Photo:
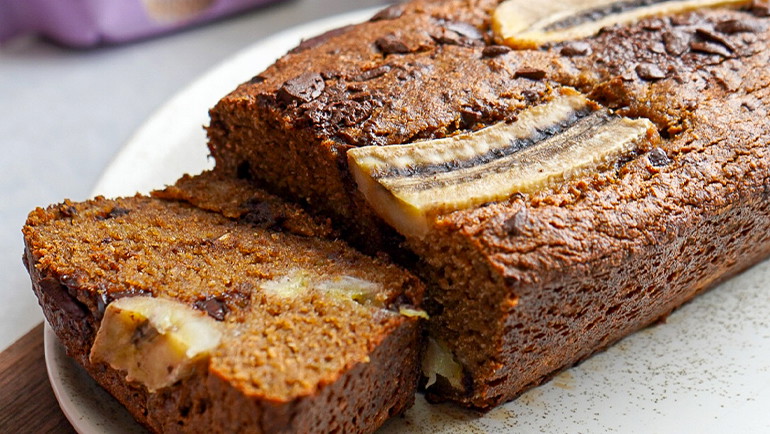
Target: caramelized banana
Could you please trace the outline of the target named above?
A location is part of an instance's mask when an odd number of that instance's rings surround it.
[[[126,380],[140,382],[151,392],[168,386],[192,374],[197,365],[205,362],[220,342],[222,335],[219,323],[204,313],[178,301],[142,296],[119,299],[108,305],[90,353],[90,362],[105,362],[115,369],[126,371]]]
[[[645,119],[633,120],[615,115],[591,102],[572,89],[564,89],[550,101],[522,112],[514,123],[500,123],[478,131],[445,138],[404,145],[356,148],[348,152],[350,167],[359,189],[377,213],[404,235],[420,237],[427,233],[434,218],[440,214],[460,209],[467,209],[487,202],[503,200],[517,193],[530,193],[607,165],[644,144],[653,143],[660,139],[652,123]]]
[[[726,7],[741,7],[750,4],[751,0],[629,0],[622,1],[612,0],[557,0],[545,2],[533,2],[529,0],[507,0],[499,5],[493,13],[492,22],[493,30],[498,39],[511,47],[519,49],[536,48],[544,44],[588,37],[597,34],[602,28],[618,24],[624,24],[655,16],[669,15],[707,8]]]

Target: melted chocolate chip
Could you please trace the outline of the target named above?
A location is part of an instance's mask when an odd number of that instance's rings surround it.
[[[636,72],[639,77],[645,80],[653,81],[658,80],[665,78],[667,74],[662,70],[657,65],[649,63],[642,63],[636,66]]]
[[[124,208],[119,207],[115,207],[107,213],[102,215],[97,215],[96,218],[98,220],[106,220],[127,215],[132,211]]]
[[[765,30],[766,26],[761,22],[753,20],[742,20],[732,19],[720,22],[715,26],[715,30],[726,34],[747,33],[757,33]]]
[[[276,212],[270,203],[253,199],[249,199],[240,206],[249,210],[241,216],[240,220],[244,222],[249,223],[261,228],[278,231],[282,230],[281,225],[286,221],[286,217]]]
[[[731,57],[732,53],[728,49],[722,45],[711,42],[706,42],[696,41],[689,44],[692,51],[709,54],[719,55],[723,57]]]
[[[294,54],[316,47],[321,45],[332,38],[339,36],[347,32],[353,25],[348,25],[339,28],[328,31],[322,34],[306,40],[303,40],[298,46],[293,49],[288,52]]]
[[[662,167],[668,165],[672,161],[668,157],[665,151],[659,147],[654,147],[648,155],[648,159],[652,165],[652,166],[657,167]]]
[[[673,56],[679,56],[686,52],[689,46],[690,40],[690,35],[684,32],[676,30],[663,33],[663,41],[667,53]]]
[[[149,291],[140,289],[133,289],[118,291],[110,291],[102,287],[98,293],[97,302],[97,312],[101,317],[104,313],[107,306],[113,301],[121,298],[137,296],[150,296],[153,294]]]
[[[514,75],[514,78],[518,78],[521,77],[533,80],[540,80],[544,78],[546,74],[546,71],[540,69],[529,67],[522,67],[517,70]]]
[[[722,35],[711,30],[706,28],[696,28],[696,35],[707,41],[709,41],[723,45],[732,52],[735,51],[735,48],[730,40],[726,38]]]
[[[394,34],[390,34],[379,38],[375,41],[375,44],[380,51],[385,55],[392,54],[402,54],[409,53],[410,51],[409,47],[400,39]]]
[[[66,204],[64,204],[59,207],[59,212],[63,215],[61,216],[70,218],[75,216],[78,214],[77,210],[74,206]]]
[[[661,54],[665,54],[666,52],[665,46],[663,43],[659,42],[655,42],[650,45],[650,46],[649,50],[654,53]]]
[[[388,65],[381,65],[381,66],[364,71],[352,78],[353,81],[367,81],[381,76],[385,74],[391,70],[391,67]]]
[[[460,35],[454,32],[444,28],[432,33],[431,36],[434,41],[439,44],[452,45],[461,45],[459,46],[469,45],[469,41],[468,41]]]
[[[576,41],[565,44],[560,50],[560,54],[569,57],[590,55],[592,51],[591,46],[586,42],[580,41]]]
[[[299,104],[309,102],[320,96],[325,88],[325,84],[321,75],[317,73],[308,72],[287,81],[286,81],[278,91],[278,98],[286,104],[294,103],[295,102]]]
[[[495,57],[509,53],[512,49],[510,47],[502,45],[491,45],[485,47],[482,51],[482,57],[485,58]]]
[[[199,300],[194,303],[194,307],[199,310],[203,311],[213,318],[218,321],[223,321],[228,311],[227,307],[225,303],[221,298],[210,296],[203,300]]]
[[[472,128],[480,122],[483,114],[471,108],[462,108],[460,112],[461,127],[468,129]]]
[[[528,235],[531,231],[531,223],[526,208],[522,208],[504,222],[502,226],[505,231],[512,236],[517,236]]]
[[[266,79],[266,78],[260,75],[256,75],[249,80],[249,84],[258,84],[263,83]]]
[[[483,34],[477,27],[466,22],[453,22],[444,22],[444,27],[449,30],[456,33],[464,38],[472,40],[483,40]]]
[[[357,124],[369,117],[371,110],[371,105],[365,102],[360,102],[352,100],[336,102],[328,107],[331,113],[329,121],[330,123],[339,127],[349,127]]]
[[[391,20],[399,18],[403,15],[404,9],[404,5],[393,5],[377,12],[370,20],[371,22],[386,20]]]
[[[67,287],[57,280],[49,277],[39,281],[39,285],[42,295],[49,298],[53,301],[47,304],[63,311],[69,317],[73,319],[78,320],[85,318],[87,314],[87,308],[73,296],[69,292]]]

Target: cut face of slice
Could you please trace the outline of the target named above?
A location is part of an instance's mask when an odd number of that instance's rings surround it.
[[[624,24],[655,16],[669,15],[707,8],[726,7],[739,7],[749,5],[752,0],[559,0],[544,2],[533,2],[529,0],[507,0],[499,5],[493,13],[492,22],[493,31],[500,41],[516,49],[536,48],[544,44],[588,37],[597,34],[602,28],[617,24]]]
[[[504,200],[516,193],[530,193],[606,165],[644,145],[655,143],[660,140],[652,123],[645,119],[634,120],[617,116],[591,102],[573,89],[564,88],[550,102],[522,111],[514,123],[500,123],[478,131],[446,138],[404,145],[356,148],[348,152],[350,168],[360,190],[377,213],[405,236],[425,236],[437,214],[469,208],[488,202]]]

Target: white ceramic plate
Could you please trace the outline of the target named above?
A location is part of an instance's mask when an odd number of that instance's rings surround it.
[[[381,432],[392,433],[518,432],[523,433],[631,432],[650,433],[679,433],[770,432],[770,293],[770,263],[765,262],[694,300],[668,318],[667,322],[635,334],[515,400],[482,416],[449,405],[429,406],[419,394],[414,408],[387,423]],[[223,95],[261,70],[304,38],[347,23],[364,20],[373,12],[363,11],[308,24],[282,33],[254,45],[212,70],[170,101],[139,130],[105,172],[94,193],[115,196],[146,192],[172,182],[184,173],[197,173],[210,166],[202,126],[207,123],[207,110]],[[67,357],[50,329],[45,330],[46,359],[52,386],[66,416],[81,434],[144,432],[124,409]]]

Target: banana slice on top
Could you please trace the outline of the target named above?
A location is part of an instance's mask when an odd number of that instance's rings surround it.
[[[359,189],[376,212],[403,235],[421,237],[428,232],[435,217],[446,212],[473,207],[487,202],[504,200],[516,193],[530,193],[607,165],[638,148],[650,146],[660,140],[654,125],[647,119],[634,120],[615,115],[590,101],[571,88],[564,88],[550,101],[523,111],[513,123],[502,122],[478,131],[439,139],[403,145],[361,147],[348,151],[349,166]]]
[[[752,0],[568,0],[555,0],[543,2],[534,2],[530,0],[506,0],[498,6],[492,15],[492,27],[496,36],[507,45],[517,49],[536,48],[543,44],[583,38],[597,34],[602,28],[617,24],[631,23],[647,17],[669,15],[707,8],[726,7],[739,7],[749,5]]]

